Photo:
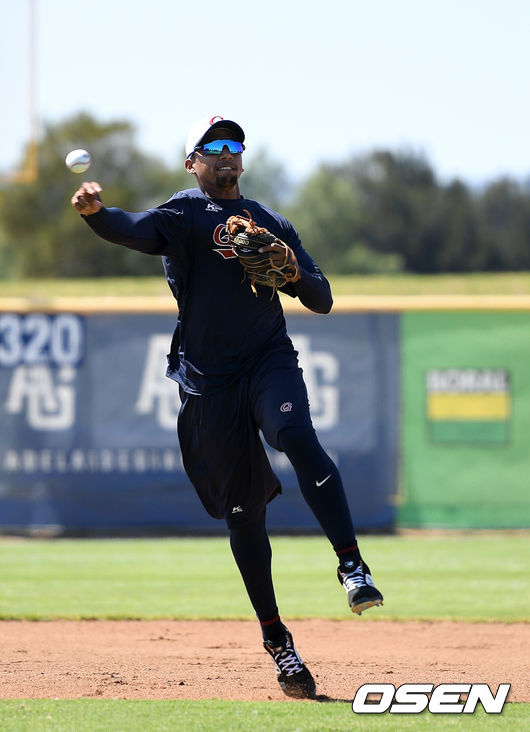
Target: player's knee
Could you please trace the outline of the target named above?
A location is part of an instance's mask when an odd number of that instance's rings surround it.
[[[313,428],[308,426],[302,426],[300,427],[286,427],[279,432],[278,441],[281,448],[288,456],[292,454],[295,455],[313,448],[319,447],[318,439]]]
[[[234,512],[227,511],[225,515],[225,520],[228,528],[231,533],[235,532],[240,534],[247,533],[251,534],[255,532],[263,526],[265,522],[265,512],[257,514],[252,512],[248,513],[240,505],[234,508],[242,509]]]

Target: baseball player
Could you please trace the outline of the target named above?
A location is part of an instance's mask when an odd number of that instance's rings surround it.
[[[303,496],[338,555],[338,579],[345,589],[352,612],[359,613],[384,601],[360,553],[339,471],[320,444],[311,422],[306,388],[286,325],[276,288],[250,281],[231,245],[226,221],[232,216],[244,215],[273,235],[273,241],[260,249],[276,272],[289,262],[289,275],[280,289],[316,313],[327,314],[333,305],[329,284],[314,261],[303,248],[295,229],[282,215],[241,195],[239,186],[245,135],[239,123],[216,116],[193,124],[187,137],[185,167],[198,186],[175,193],[165,204],[138,214],[103,206],[98,182],[84,182],[72,197],[72,204],[95,233],[106,240],[148,254],[162,256],[166,277],[179,309],[168,361],[167,376],[178,383],[182,404],[177,423],[184,467],[206,510],[214,517],[227,521],[231,549],[261,627],[264,647],[273,659],[280,686],[289,697],[314,698],[315,682],[296,649],[290,632],[282,622],[278,611],[271,573],[271,549],[266,527],[266,504],[281,492],[281,484],[272,470],[260,438],[260,429],[269,446],[286,454],[294,468]]]

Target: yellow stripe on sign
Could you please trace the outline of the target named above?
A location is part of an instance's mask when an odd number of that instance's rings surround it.
[[[456,419],[508,419],[510,415],[510,401],[508,392],[492,392],[460,393],[436,392],[428,395],[427,406],[427,417],[433,420]]]

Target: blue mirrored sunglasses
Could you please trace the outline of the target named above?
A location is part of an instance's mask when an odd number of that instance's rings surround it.
[[[242,153],[245,148],[243,143],[227,139],[222,139],[220,140],[214,140],[210,142],[199,145],[195,148],[195,151],[199,151],[205,155],[220,155],[226,146],[231,154]]]

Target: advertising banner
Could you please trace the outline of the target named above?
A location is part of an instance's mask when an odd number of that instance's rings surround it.
[[[42,528],[55,533],[224,531],[224,524],[207,516],[183,470],[176,432],[179,401],[177,384],[165,377],[166,357],[175,322],[175,315],[113,313],[84,315],[73,312],[4,312],[0,314],[0,530],[33,530]],[[326,316],[288,315],[288,325],[307,384],[313,420],[323,446],[339,465],[358,529],[390,528],[394,524],[398,457],[398,409],[399,371],[398,316],[391,314],[339,314]],[[318,524],[303,501],[294,474],[284,454],[267,449],[274,469],[283,484],[283,494],[269,505],[269,527],[281,531],[318,531]]]
[[[403,503],[399,512],[400,524],[413,527],[524,528],[530,527],[530,452],[529,448],[530,412],[530,312],[411,312],[401,315],[403,398]]]

